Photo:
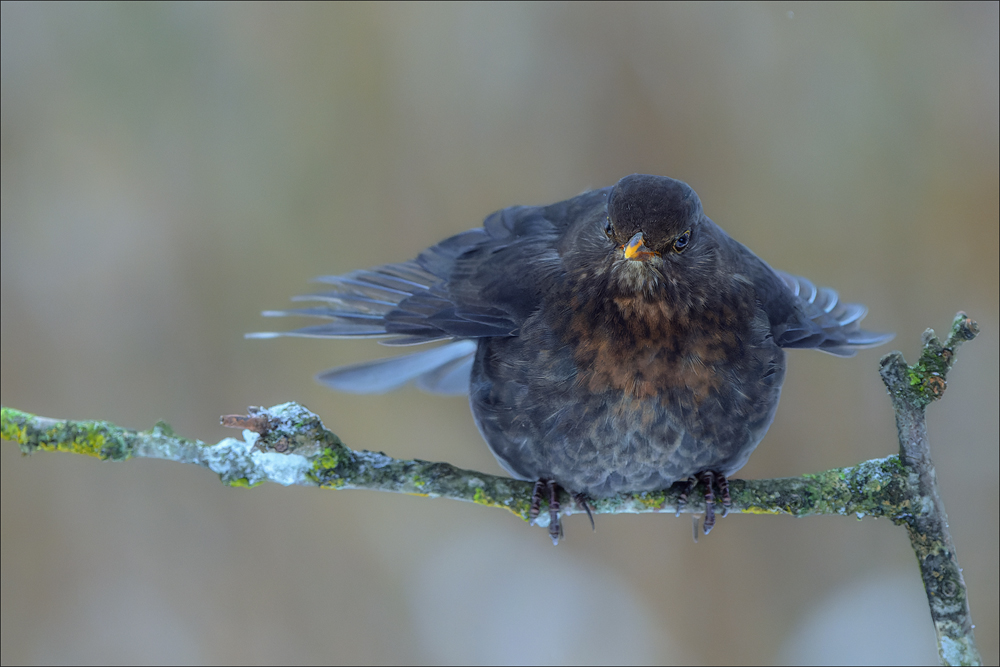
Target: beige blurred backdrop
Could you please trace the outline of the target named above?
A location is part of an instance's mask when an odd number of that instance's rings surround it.
[[[868,327],[898,332],[893,344],[847,360],[794,350],[776,423],[740,476],[758,478],[817,472],[896,452],[893,416],[877,372],[879,355],[895,347],[913,360],[925,326],[944,332],[959,308],[977,318],[984,333],[961,351],[946,397],[928,410],[932,446],[985,660],[998,661],[998,4],[345,5],[35,4],[2,5],[2,403],[49,417],[106,419],[140,430],[163,418],[184,435],[212,442],[233,434],[218,426],[219,415],[296,399],[315,411],[350,445],[499,473],[462,399],[423,395],[413,388],[382,396],[341,396],[314,383],[319,370],[388,353],[374,342],[242,339],[245,332],[296,323],[260,319],[258,311],[283,307],[315,277],[407,258],[506,205],[551,203],[638,171],[669,175],[691,183],[712,218],[767,261],[869,305]],[[874,519],[733,516],[695,545],[688,516],[598,517],[594,534],[583,517],[571,518],[561,545],[503,512],[441,500],[298,488],[228,489],[206,470],[154,460],[112,464],[60,453],[24,458],[6,441],[0,448],[2,483],[0,662],[7,663],[922,663],[936,660],[933,631],[905,531]]]

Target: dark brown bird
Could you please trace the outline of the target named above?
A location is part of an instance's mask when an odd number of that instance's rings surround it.
[[[701,480],[706,487],[706,534],[714,523],[714,485],[720,491],[724,510],[729,504],[727,477],[742,468],[774,418],[785,370],[785,348],[815,348],[841,357],[886,342],[893,336],[859,329],[865,306],[841,303],[836,292],[771,268],[704,215],[699,197],[686,183],[665,177],[638,174],[625,177],[615,185],[545,207],[514,206],[489,215],[482,226],[454,236],[424,251],[415,260],[318,279],[333,286],[331,291],[298,298],[322,302],[323,306],[264,314],[321,316],[330,322],[289,332],[253,336],[378,337],[387,345],[448,341],[432,350],[329,370],[318,378],[335,389],[361,393],[385,392],[414,380],[423,390],[468,394],[478,428],[502,466],[514,477],[536,482],[532,511],[537,514],[543,490],[549,497],[552,540],[561,536],[557,499],[560,486],[586,505],[586,499],[666,488],[677,482],[688,482],[683,498]]]

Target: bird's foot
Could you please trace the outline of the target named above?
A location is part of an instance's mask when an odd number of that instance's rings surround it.
[[[578,506],[580,506],[586,513],[589,519],[593,531],[597,530],[596,529],[591,507],[589,503],[586,495],[582,493],[574,494],[574,499]]]
[[[700,481],[704,487],[705,511],[705,518],[703,526],[703,530],[706,535],[711,531],[715,524],[715,488],[717,488],[721,497],[722,517],[726,517],[732,505],[727,477],[716,471],[706,470],[688,478],[687,483],[678,498],[677,505],[677,516],[686,505],[688,497]]]
[[[555,546],[559,540],[563,535],[563,529],[559,518],[560,506],[558,497],[561,487],[552,479],[540,479],[534,484],[529,512],[530,524],[534,525],[539,515],[543,493],[545,489],[548,501],[549,525],[549,534]]]

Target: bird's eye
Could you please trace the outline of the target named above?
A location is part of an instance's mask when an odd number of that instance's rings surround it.
[[[604,230],[605,234],[607,235],[609,239],[613,239],[613,235],[614,231],[613,226],[610,220],[611,219],[607,219],[606,224]]]
[[[691,234],[690,229],[681,234],[681,235],[674,239],[672,246],[674,251],[678,253],[682,252],[687,246],[689,242]]]

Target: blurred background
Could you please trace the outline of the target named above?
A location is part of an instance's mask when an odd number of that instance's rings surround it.
[[[350,445],[500,474],[462,399],[427,396],[411,388],[383,396],[336,395],[312,380],[322,369],[391,353],[371,341],[243,340],[244,332],[298,324],[258,317],[310,289],[309,278],[408,258],[510,204],[549,204],[638,171],[669,175],[691,183],[713,219],[771,264],[869,305],[868,328],[898,332],[892,345],[847,359],[794,350],[776,423],[740,476],[760,479],[821,471],[897,452],[893,415],[877,372],[879,356],[895,347],[913,360],[925,326],[945,332],[959,308],[978,320],[984,333],[960,352],[947,396],[928,410],[932,447],[985,661],[997,663],[998,655],[998,4],[349,5],[111,4],[2,4],[2,285],[0,295],[3,404],[51,417],[106,419],[141,430],[164,418],[181,434],[213,442],[234,434],[218,426],[219,415],[296,399],[309,407]],[[6,663],[928,663],[936,660],[932,626],[906,533],[883,519],[732,516],[696,545],[687,516],[598,516],[596,534],[579,515],[567,521],[567,539],[554,549],[545,533],[501,512],[449,501],[266,485],[249,491],[226,488],[207,470],[157,460],[112,464],[60,453],[22,458],[12,443],[1,446],[0,661]]]

